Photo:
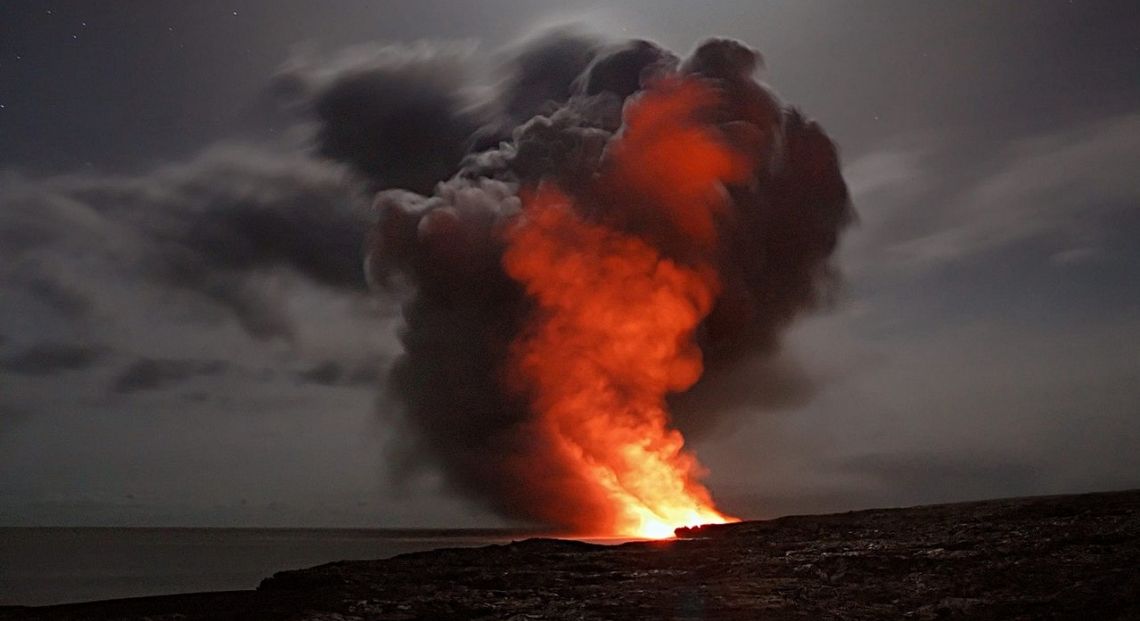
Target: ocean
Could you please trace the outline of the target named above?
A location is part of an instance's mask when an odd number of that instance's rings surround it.
[[[151,595],[255,588],[261,580],[278,571],[303,568],[339,560],[381,559],[404,553],[447,547],[473,546],[500,543],[537,536],[534,532],[494,530],[397,530],[155,528],[0,528],[0,605],[42,605]]]

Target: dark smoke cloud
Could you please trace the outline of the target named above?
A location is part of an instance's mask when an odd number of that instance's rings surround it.
[[[687,432],[711,428],[724,412],[749,407],[791,407],[811,397],[811,383],[791,364],[778,358],[781,331],[797,316],[826,303],[837,279],[829,260],[852,213],[836,150],[822,129],[752,78],[763,61],[756,51],[731,40],[708,40],[684,61],[647,40],[607,45],[569,31],[555,31],[523,45],[491,100],[487,122],[464,139],[455,97],[457,79],[425,88],[414,65],[395,63],[359,77],[338,77],[314,92],[323,153],[364,168],[382,188],[374,203],[378,216],[367,267],[373,284],[387,288],[410,286],[402,335],[405,351],[393,366],[386,391],[404,406],[388,416],[405,430],[394,449],[398,479],[423,468],[439,468],[454,490],[483,502],[507,517],[560,525],[571,508],[575,479],[530,430],[535,421],[526,404],[504,390],[504,362],[531,306],[517,284],[503,273],[501,228],[520,210],[521,196],[541,182],[554,182],[591,210],[589,217],[610,218],[669,252],[680,252],[684,245],[670,245],[668,226],[657,221],[652,200],[593,187],[611,140],[621,130],[622,106],[656,79],[676,72],[712,81],[724,98],[714,121],[736,148],[754,157],[757,173],[748,182],[729,188],[733,206],[721,227],[717,262],[725,288],[699,333],[707,369],[704,380],[674,403],[678,426]],[[447,131],[448,141],[430,133],[424,143],[385,142],[376,131],[404,88],[412,101],[431,99],[421,112]],[[424,168],[402,185],[403,165],[384,171],[383,161],[421,162],[426,158],[449,164]],[[332,97],[354,109],[329,116],[319,109],[330,93],[372,93]],[[331,148],[341,133],[373,142],[359,148]],[[452,157],[456,143],[470,146],[463,159]],[[460,161],[454,176],[447,169]]]
[[[594,60],[603,43],[598,37],[570,28],[562,28],[550,31],[526,41],[515,49],[508,51],[508,59],[504,67],[505,78],[498,88],[497,98],[502,112],[513,121],[512,128],[544,112],[551,112],[574,93],[574,82]]]
[[[471,152],[476,153],[496,149],[503,141],[511,141],[516,128],[538,115],[552,113],[573,94],[574,82],[594,59],[603,43],[599,38],[568,27],[550,31],[525,41],[506,53],[506,60],[500,70],[503,75],[492,100],[484,103],[492,120],[478,130],[471,141]]]
[[[576,86],[579,93],[590,96],[606,93],[614,95],[623,100],[641,90],[647,78],[674,68],[679,60],[675,55],[651,42],[642,40],[635,40],[610,46],[599,54],[576,80]]]
[[[401,188],[429,194],[436,182],[453,174],[467,150],[468,142],[480,123],[465,90],[467,77],[467,49],[423,44],[411,47],[356,48],[327,63],[299,57],[282,69],[275,79],[277,91],[319,120],[318,152],[325,157],[346,162],[378,188]]]

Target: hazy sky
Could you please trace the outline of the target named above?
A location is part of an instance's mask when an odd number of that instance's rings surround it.
[[[6,0],[0,8],[0,525],[51,524],[337,526],[496,525],[496,517],[443,493],[430,478],[397,489],[384,477],[385,426],[376,414],[378,377],[398,352],[395,303],[346,286],[359,268],[353,226],[366,226],[361,197],[341,169],[310,156],[305,120],[286,108],[270,86],[275,72],[300,58],[330,58],[346,47],[457,40],[476,67],[492,67],[503,47],[553,24],[575,22],[612,38],[643,37],[682,53],[711,35],[739,38],[765,54],[765,79],[785,98],[822,123],[838,144],[861,223],[846,236],[839,260],[848,282],[834,309],[801,322],[790,335],[786,354],[817,382],[814,394],[780,411],[751,411],[696,443],[711,489],[727,510],[750,518],[800,511],[1140,486],[1140,113],[1140,21],[1131,2],[978,2],[538,1],[309,1],[293,0],[58,2]],[[293,260],[298,244],[236,236],[246,226],[273,229],[278,209],[322,232],[321,260]],[[233,215],[252,204],[255,216]]]

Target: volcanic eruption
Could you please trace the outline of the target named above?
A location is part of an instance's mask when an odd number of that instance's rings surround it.
[[[314,108],[322,121],[325,150],[355,165],[380,188],[375,203],[379,218],[369,242],[367,270],[373,285],[403,293],[403,351],[384,389],[401,407],[381,409],[400,430],[393,471],[404,478],[423,468],[442,473],[448,486],[504,515],[581,534],[661,537],[684,525],[730,521],[701,482],[704,471],[682,433],[709,428],[725,408],[716,408],[718,381],[749,361],[775,356],[783,329],[798,315],[823,303],[836,278],[829,260],[852,213],[834,146],[823,131],[753,77],[762,64],[759,53],[734,40],[708,39],[684,60],[646,40],[611,44],[561,30],[520,49],[490,102],[464,106],[459,91],[415,71],[415,58],[398,66],[349,76],[317,93]],[[425,196],[420,177],[402,187],[400,174],[375,169],[375,162],[400,160],[389,151],[415,143],[416,128],[431,128],[429,152],[437,169],[457,150],[466,154],[451,164],[454,173]],[[385,93],[368,116],[369,137],[345,147],[344,108],[366,106],[372,91]],[[748,381],[779,392],[781,378],[760,372]],[[391,92],[401,87],[410,93],[406,106]],[[462,150],[440,136],[463,135]]]

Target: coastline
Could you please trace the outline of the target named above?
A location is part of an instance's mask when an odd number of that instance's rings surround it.
[[[347,561],[276,573],[255,590],[172,595],[39,607],[0,607],[0,620],[129,619],[400,619],[661,618],[774,619],[813,618],[1007,619],[1011,618],[1098,619],[1140,618],[1140,490],[999,500],[782,518],[679,530],[677,539],[602,546],[573,540],[533,539],[475,548],[449,548],[406,554],[379,561]]]

